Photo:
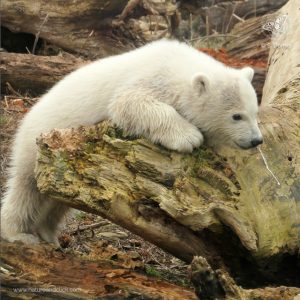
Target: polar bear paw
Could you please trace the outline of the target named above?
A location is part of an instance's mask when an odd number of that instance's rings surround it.
[[[177,152],[192,153],[193,149],[199,147],[203,143],[204,139],[203,135],[198,129],[198,128],[193,125],[189,123],[185,123],[184,126],[176,126],[170,130],[171,132],[166,131],[160,139],[160,143],[164,146],[169,149],[179,151]]]

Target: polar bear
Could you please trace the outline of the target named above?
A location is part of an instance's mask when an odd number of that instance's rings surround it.
[[[20,240],[26,243],[36,243],[41,240],[58,245],[57,227],[68,208],[38,193],[34,176],[34,169],[37,149],[36,139],[41,133],[49,131],[54,128],[68,128],[94,124],[106,119],[112,120],[116,125],[132,134],[145,137],[170,149],[182,152],[190,152],[203,143],[204,139],[211,145],[223,144],[246,149],[262,144],[262,136],[257,123],[258,108],[256,95],[251,83],[254,71],[248,67],[238,70],[226,66],[207,55],[183,43],[175,41],[161,40],[124,54],[101,59],[74,71],[59,82],[43,96],[24,118],[16,134],[12,149],[12,156],[6,192],[2,200],[1,219],[1,236],[10,241]]]

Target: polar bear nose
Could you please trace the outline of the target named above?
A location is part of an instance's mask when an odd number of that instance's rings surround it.
[[[263,143],[263,139],[259,138],[258,138],[251,140],[251,144],[254,148],[255,147]]]

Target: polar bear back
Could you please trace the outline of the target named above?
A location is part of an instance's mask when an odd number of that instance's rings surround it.
[[[196,50],[182,43],[175,41],[162,40],[150,44],[146,46],[121,55],[104,58],[84,66],[67,76],[57,84],[46,94],[41,99],[37,105],[33,107],[24,121],[24,127],[27,127],[25,123],[35,124],[35,129],[39,132],[47,131],[53,128],[66,128],[81,125],[88,125],[96,123],[109,117],[107,109],[111,100],[117,92],[121,92],[140,84],[149,85],[167,93],[171,90],[179,90],[190,81],[191,75],[204,69],[206,73],[220,72],[224,73],[227,69],[224,65],[216,61],[207,55]]]

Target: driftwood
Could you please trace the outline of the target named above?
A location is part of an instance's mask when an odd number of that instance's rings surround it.
[[[1,86],[1,90],[5,90],[6,84],[9,83],[13,88],[22,92],[30,91],[31,94],[39,95],[51,87],[64,76],[87,62],[71,55],[57,56],[37,56],[29,54],[1,53],[0,57]]]

